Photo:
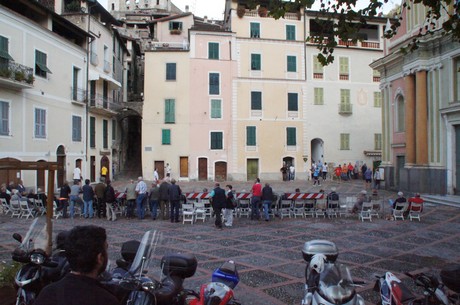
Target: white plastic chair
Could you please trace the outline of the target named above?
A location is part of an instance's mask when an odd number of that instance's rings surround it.
[[[12,213],[11,218],[16,217],[20,218],[22,213],[19,200],[15,199],[16,200],[11,199],[10,202],[10,208]]]
[[[251,211],[250,204],[250,200],[248,199],[241,199],[237,201],[239,201],[238,208],[238,213],[239,217],[245,216],[248,218],[250,217]]]
[[[372,217],[377,216],[375,217],[380,218],[380,212],[382,208],[382,201],[380,200],[371,200],[372,206],[371,212],[370,212]]]
[[[41,199],[35,199],[34,202],[34,204],[40,216],[43,216],[46,212],[46,208]]]
[[[368,202],[364,201],[362,205],[362,208],[359,214],[359,219],[361,219],[363,223],[365,219],[366,220],[372,221],[372,202]]]
[[[0,198],[0,200],[2,208],[2,212],[4,215],[8,215],[8,213],[12,213],[10,206],[5,198]]]
[[[314,199],[308,199],[304,201],[305,218],[307,216],[315,217],[315,204],[316,204]]]
[[[323,216],[324,219],[326,217],[327,203],[325,198],[322,199],[318,199],[316,200],[315,209],[315,217],[318,218],[319,216]]]
[[[206,219],[206,211],[205,206],[203,202],[196,202],[195,204],[194,202],[195,222],[201,219],[204,223]]]
[[[404,220],[404,212],[406,211],[407,207],[407,202],[396,202],[395,207],[393,210],[393,216],[394,220],[395,220],[399,219]]]
[[[195,213],[193,204],[182,204],[182,210],[183,224],[187,223],[185,222],[190,222],[193,226],[194,221],[194,217]]]
[[[58,207],[55,201],[53,201],[53,215],[55,219],[59,219],[58,218],[63,216],[63,211],[61,210],[58,211]]]
[[[338,217],[339,209],[339,200],[329,200],[328,204],[327,213],[327,214],[329,218],[336,217],[336,218]]]
[[[287,200],[283,199],[280,204],[280,208],[279,213],[280,211],[280,218],[283,219],[284,217],[288,217],[291,218],[291,210],[292,202],[291,200]]]
[[[20,203],[21,216],[19,217],[28,219],[30,217],[34,218],[34,215],[32,210],[29,206],[29,204],[27,200],[20,200],[19,205]]]
[[[294,201],[293,208],[293,215],[295,219],[298,216],[304,218],[305,216],[305,206],[304,202],[299,200],[300,201]]]
[[[418,219],[418,221],[420,221],[420,217],[423,209],[423,203],[416,203],[412,202],[409,211],[409,218],[411,222],[413,218],[414,219]]]

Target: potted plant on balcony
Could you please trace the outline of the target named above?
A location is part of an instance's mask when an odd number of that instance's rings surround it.
[[[79,1],[73,1],[69,3],[65,6],[65,11],[68,12],[80,12],[81,8]]]
[[[7,67],[4,67],[0,68],[0,77],[9,78],[10,78],[12,73],[10,69]]]
[[[26,81],[28,84],[33,84],[33,83],[35,79],[32,73],[31,73],[27,76]]]
[[[181,34],[181,30],[179,29],[172,29],[171,31],[170,29],[170,34],[174,35],[178,35]]]
[[[258,11],[259,16],[262,17],[267,17],[268,13],[268,9],[267,8],[263,6],[259,6]]]
[[[240,19],[241,18],[245,15],[246,9],[244,6],[239,4],[237,8],[237,15]]]
[[[15,71],[14,77],[16,81],[20,81],[21,82],[25,80],[25,75],[23,71],[19,70]]]

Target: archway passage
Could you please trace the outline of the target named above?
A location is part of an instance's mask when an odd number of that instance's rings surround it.
[[[121,134],[120,141],[118,145],[119,156],[118,165],[119,171],[117,174],[117,180],[119,176],[124,177],[137,177],[142,175],[142,152],[141,150],[142,140],[141,136],[142,128],[141,116],[134,110],[128,110],[126,111],[122,111],[122,115],[118,116],[118,121],[120,125]],[[160,172],[161,168],[155,164],[161,176]]]
[[[101,173],[101,177],[102,175],[102,168],[105,167],[107,168],[106,181],[109,180],[110,180],[110,161],[108,157],[104,155],[101,159],[100,163]]]
[[[316,139],[311,140],[311,164],[316,163],[319,161],[324,162],[324,142],[323,140],[319,138],[314,138]]]

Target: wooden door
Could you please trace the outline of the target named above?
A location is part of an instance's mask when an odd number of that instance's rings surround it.
[[[198,161],[198,177],[199,181],[205,181],[208,179],[207,164],[207,158],[199,158]]]
[[[180,157],[180,177],[188,177],[188,157]]]
[[[154,164],[154,168],[156,168],[160,179],[164,179],[165,175],[165,165],[164,161],[155,161]]]
[[[248,181],[252,181],[256,179],[258,176],[258,159],[247,159],[247,179]]]
[[[96,157],[94,156],[90,156],[90,180],[94,182],[96,181]]]
[[[215,181],[226,181],[227,177],[227,163],[225,162],[216,162],[215,165]]]

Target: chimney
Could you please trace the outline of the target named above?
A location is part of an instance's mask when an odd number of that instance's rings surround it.
[[[208,20],[206,15],[205,14],[203,22],[206,23],[207,23]]]
[[[189,5],[186,5],[185,8],[185,13],[188,13],[189,11]]]

